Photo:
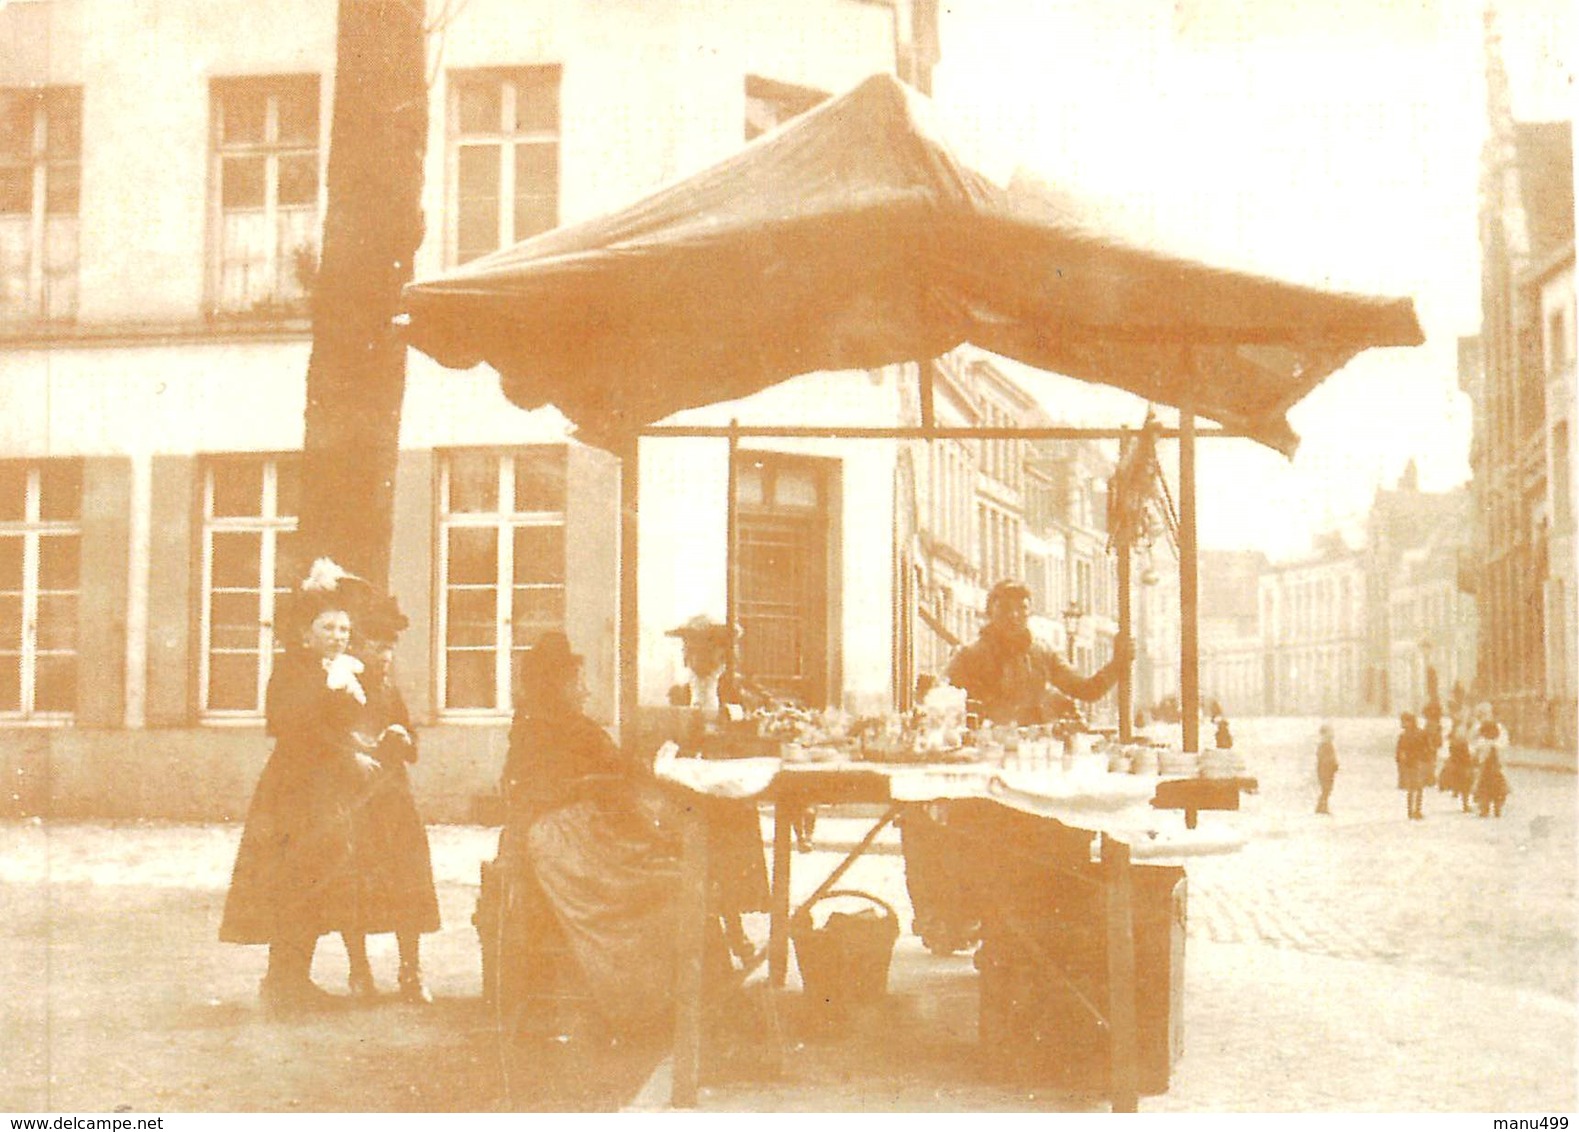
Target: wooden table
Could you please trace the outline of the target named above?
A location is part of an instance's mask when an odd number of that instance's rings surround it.
[[[1133,1112],[1138,1107],[1134,932],[1131,863],[1135,856],[1155,855],[1144,836],[1137,842],[1136,812],[1151,809],[1206,809],[1224,806],[1223,780],[1149,779],[1140,776],[1102,775],[1081,781],[1054,773],[1010,775],[988,765],[840,763],[770,764],[765,760],[709,761],[659,758],[659,777],[695,792],[772,804],[774,813],[768,979],[775,988],[787,982],[791,898],[792,824],[807,806],[847,803],[885,803],[884,815],[812,895],[807,904],[831,888],[907,803],[978,797],[1100,835],[1100,867],[1107,942],[1108,984],[1107,1020],[1112,1046],[1111,1102],[1114,1111]],[[690,805],[684,834],[682,926],[678,942],[677,1001],[672,1106],[695,1107],[698,1093],[702,1031],[703,950],[707,915],[707,807]],[[1227,851],[1238,846],[1184,838],[1167,843],[1168,857]]]

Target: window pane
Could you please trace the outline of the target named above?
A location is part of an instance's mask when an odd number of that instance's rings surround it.
[[[565,567],[564,527],[557,525],[518,527],[514,529],[514,582],[519,583],[555,583],[564,581]]]
[[[219,517],[256,517],[262,514],[262,496],[263,466],[261,461],[225,461],[211,466],[212,492],[212,515]]]
[[[211,653],[209,659],[208,701],[206,707],[210,710],[255,710],[258,705],[258,654],[254,652]]]
[[[222,101],[223,127],[222,140],[224,144],[261,143],[264,139],[266,115],[265,94],[259,89],[244,89],[238,85],[227,85]]]
[[[475,452],[464,452],[452,455],[448,461],[448,509],[450,513],[489,513],[498,511],[499,458],[491,453]]]
[[[23,572],[23,538],[20,534],[0,537],[0,592],[9,592],[18,593],[22,590]]]
[[[74,591],[78,587],[80,552],[78,535],[40,535],[39,546],[40,559],[39,572],[39,587],[44,590],[61,590]]]
[[[38,598],[38,622],[37,643],[39,649],[49,651],[68,651],[75,648],[76,609],[77,599],[74,594],[44,594]]]
[[[16,712],[20,710],[20,657],[15,655],[0,655],[0,712]]]
[[[514,509],[518,512],[562,512],[565,504],[565,448],[553,446],[527,450],[515,457],[515,492]]]
[[[75,88],[51,88],[44,93],[45,123],[45,155],[54,159],[79,157],[81,148],[81,91]]]
[[[280,142],[294,144],[309,143],[315,145],[319,139],[319,109],[318,82],[315,75],[288,80],[281,85],[278,95],[278,138]]]
[[[297,531],[275,533],[275,563],[273,583],[277,592],[287,592],[306,576],[311,563],[305,560],[305,555],[309,552]]]
[[[34,124],[36,101],[34,95],[29,92],[12,90],[0,93],[0,158],[27,160],[33,156]]]
[[[0,214],[30,214],[32,206],[32,191],[33,173],[31,168],[20,166],[0,167]]]
[[[757,505],[763,503],[763,478],[760,465],[737,469],[736,487],[737,503],[744,505]]]
[[[775,504],[784,507],[816,507],[818,503],[818,493],[816,481],[810,473],[801,471],[781,470],[775,480]]]
[[[293,518],[297,516],[299,507],[300,461],[293,457],[282,457],[276,461],[276,494],[275,515],[284,518]]]
[[[79,206],[80,170],[76,164],[57,164],[48,166],[46,173],[46,212],[51,215],[76,215]]]
[[[256,589],[259,583],[261,544],[262,536],[260,532],[212,532],[212,585],[216,588]]]
[[[227,209],[248,208],[263,208],[265,201],[265,187],[266,181],[265,158],[260,156],[228,157],[222,161],[222,206]]]
[[[216,649],[256,649],[260,619],[259,594],[256,590],[232,593],[214,593],[211,598],[211,621],[210,646]]]
[[[464,133],[482,132],[489,133],[499,132],[502,127],[501,85],[496,78],[479,76],[456,80],[456,100],[459,129]]]
[[[316,154],[281,157],[279,163],[278,203],[283,206],[310,204],[316,203],[318,195],[318,160]]]
[[[530,646],[536,643],[542,633],[548,630],[561,628],[564,620],[564,589],[556,586],[541,588],[516,588],[513,593],[512,630],[512,644],[518,647]]]
[[[34,694],[34,710],[40,712],[71,712],[75,709],[76,661],[75,656],[68,654],[55,656],[42,656],[38,658]]]
[[[559,127],[559,87],[560,73],[557,68],[542,68],[522,72],[516,76],[516,132],[557,132]]]
[[[494,651],[460,651],[451,649],[446,651],[446,708],[491,708],[495,706],[494,683]]]
[[[492,588],[450,590],[447,599],[446,645],[453,648],[466,647],[492,648],[496,641],[496,592]]]
[[[19,652],[22,646],[22,599],[20,593],[0,593],[0,652]]]
[[[81,467],[78,462],[70,460],[47,462],[41,466],[41,494],[40,515],[43,520],[70,520],[79,518],[81,509]]]
[[[522,144],[515,147],[514,239],[520,240],[555,227],[558,223],[558,147],[553,144]]]
[[[466,146],[459,151],[459,164],[457,248],[459,257],[464,261],[499,247],[499,146]]]
[[[447,582],[451,585],[494,585],[497,581],[497,531],[490,527],[478,528],[450,528],[449,533],[449,558]]]

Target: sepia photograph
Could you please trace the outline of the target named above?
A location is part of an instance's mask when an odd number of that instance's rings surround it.
[[[1579,682],[1573,3],[1545,0],[0,0],[0,1068],[7,1128],[153,1130],[264,1113],[326,1126],[331,1114],[1052,1113],[1478,1115],[1492,1127],[1562,1129],[1579,1107]]]

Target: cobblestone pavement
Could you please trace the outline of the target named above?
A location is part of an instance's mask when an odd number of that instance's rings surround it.
[[[1240,815],[1202,817],[1239,823],[1252,837],[1241,853],[1190,861],[1184,1052],[1166,1094],[1142,1099],[1142,1111],[1571,1111],[1576,1105],[1576,777],[1572,774],[1514,767],[1511,799],[1502,820],[1461,814],[1449,796],[1428,790],[1425,821],[1408,822],[1392,775],[1392,729],[1386,721],[1338,721],[1340,769],[1331,818],[1312,814],[1315,721],[1245,720],[1234,723],[1239,746],[1261,787]],[[26,1054],[0,1067],[0,1107],[92,1111],[124,1103],[138,1110],[490,1110],[520,1105],[499,1078],[497,1043],[479,1006],[478,940],[469,922],[479,862],[493,855],[493,830],[434,826],[431,835],[446,927],[424,943],[438,1008],[426,1015],[396,1008],[345,1015],[308,1026],[270,1027],[255,1017],[261,951],[219,947],[212,936],[239,829],[215,826],[0,823],[0,895],[11,916],[0,928],[0,982],[27,992],[0,997],[0,1032],[22,1035]],[[815,1081],[717,1083],[703,1095],[703,1108],[748,1111],[1034,1111],[1089,1106],[1091,1102],[982,1083],[948,1060],[941,1035],[965,1051],[974,1031],[975,977],[968,955],[936,960],[902,936],[890,986],[935,1060],[905,1065],[880,1032]],[[871,889],[909,918],[900,861],[891,850],[859,861],[841,886]],[[344,956],[332,942],[320,948],[315,974],[325,987],[344,988]],[[819,850],[795,874],[802,896],[835,858]],[[374,969],[393,970],[393,941],[373,938]],[[829,819],[818,832],[838,842],[859,823]]]

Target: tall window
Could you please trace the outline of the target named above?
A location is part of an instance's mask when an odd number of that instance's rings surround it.
[[[55,87],[36,90],[0,90],[0,318],[68,320],[75,316],[77,304],[78,222],[81,142],[81,91],[77,88]]]
[[[68,718],[76,707],[76,634],[80,552],[81,466],[76,460],[53,460],[40,462],[0,461],[0,718]]]
[[[451,237],[454,262],[463,263],[557,226],[559,206],[560,67],[542,67],[454,72],[450,80],[451,183],[455,194]]]
[[[274,629],[277,598],[290,590],[305,566],[291,554],[299,487],[299,460],[292,456],[225,456],[208,462],[202,475],[203,515],[200,700],[204,713],[214,717],[260,714],[275,654],[284,646]]]
[[[441,544],[440,549],[442,662],[439,666],[440,701],[447,710],[495,713],[510,710],[514,663],[545,631],[564,627],[565,595],[565,448],[545,446],[502,453],[462,449],[445,455],[441,463]]]
[[[746,108],[744,131],[745,140],[750,141],[814,107],[829,97],[827,93],[813,89],[748,75],[745,80]]]
[[[212,87],[216,234],[215,303],[224,313],[301,313],[317,270],[320,229],[319,79],[314,75],[215,80]]]

